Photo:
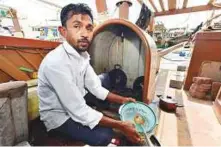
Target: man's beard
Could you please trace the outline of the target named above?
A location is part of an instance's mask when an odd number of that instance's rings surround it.
[[[81,39],[83,40],[78,40],[77,42],[77,46],[73,44],[72,45],[72,46],[76,51],[80,53],[88,51],[89,48],[91,44],[90,41],[89,41],[86,39]],[[84,48],[85,47],[80,47],[80,43],[82,42],[84,42],[88,43],[88,46]]]
[[[80,53],[88,51],[89,46],[88,48],[84,48],[74,47],[76,50],[76,51]]]
[[[79,52],[83,52],[88,51],[89,48],[91,43],[90,42],[88,39],[82,39],[77,41],[78,47],[76,47],[76,50]],[[80,48],[80,44],[88,44],[86,46],[88,47],[86,47],[81,46]]]

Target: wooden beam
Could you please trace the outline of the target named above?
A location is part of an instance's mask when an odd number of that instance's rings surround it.
[[[188,0],[184,0],[183,3],[183,4],[182,8],[186,8],[187,6]]]
[[[23,72],[18,69],[12,62],[5,57],[1,55],[0,56],[0,69],[9,75],[14,79],[17,80],[23,80],[25,81],[30,79],[28,75],[27,75]]]
[[[21,47],[26,48],[24,47],[31,48],[37,48],[46,50],[50,50],[57,47],[57,46],[61,44],[61,42],[57,42],[47,41],[32,39],[28,39],[13,37],[4,36],[0,36],[0,47],[1,45],[8,46]]]
[[[172,15],[187,13],[195,12],[204,11],[210,10],[221,9],[221,8],[212,6],[213,5],[204,5],[202,6],[198,6],[192,7],[181,9],[172,10],[161,12],[155,12],[154,15],[155,17],[159,16]]]
[[[165,11],[164,3],[163,0],[159,0],[159,1],[162,11]]]
[[[39,49],[36,49],[37,52],[41,55],[42,59],[45,57]]]
[[[168,48],[159,52],[158,53],[159,57],[162,57],[168,54],[177,49],[181,48],[186,42],[187,41],[183,42]]]
[[[30,60],[23,54],[18,50],[15,50],[20,56],[22,58],[28,63],[30,64],[28,65],[30,65],[37,71],[38,70],[38,66],[36,66],[36,63],[32,63],[35,61],[31,60]]]
[[[151,16],[150,21],[148,28],[147,28],[150,33],[152,34],[154,31],[154,21],[155,21],[153,16]]]
[[[213,3],[215,0],[209,0],[208,3],[208,5]]]
[[[107,10],[106,0],[96,0],[96,4],[97,12],[100,13],[106,12]]]
[[[168,9],[171,10],[175,10],[176,8],[176,0],[168,0]]]
[[[149,0],[149,1],[151,5],[155,11],[155,12],[159,12],[158,11],[153,1],[154,0]]]
[[[17,15],[17,11],[14,9],[10,8],[9,10],[11,13],[10,14],[12,15],[12,19],[15,31],[16,32],[21,32],[21,28],[19,23]],[[23,37],[24,37],[24,36],[23,35]]]

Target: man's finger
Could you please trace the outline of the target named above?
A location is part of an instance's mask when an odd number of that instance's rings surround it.
[[[142,141],[140,137],[137,137],[133,139],[133,142],[138,143],[140,143]]]
[[[136,137],[140,138],[140,135],[137,131],[136,133]]]
[[[135,103],[136,101],[136,99],[132,98],[131,98]]]
[[[138,143],[142,142],[142,139],[140,137],[136,139],[137,144]]]
[[[137,101],[133,98],[129,97],[128,100],[132,102],[136,102]]]

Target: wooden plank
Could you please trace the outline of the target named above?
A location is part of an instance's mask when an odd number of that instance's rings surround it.
[[[114,65],[119,64],[122,66],[123,66],[123,45],[122,40],[120,36],[116,36],[112,41],[112,45],[110,47],[108,53],[109,59],[108,63],[109,61],[109,68],[107,69],[111,70],[114,69]]]
[[[212,6],[213,5],[201,5],[203,6],[187,7],[189,8],[180,9],[172,10],[161,12],[155,12],[154,15],[156,17],[160,16],[173,15],[186,13],[197,12],[201,11],[214,10],[221,9],[221,8]]]
[[[16,52],[17,51],[9,48],[9,50],[7,50],[0,48],[0,54],[6,58],[15,66],[19,69],[20,67],[24,67],[32,69],[33,67],[23,58]],[[35,58],[36,54],[31,55],[33,54],[30,55],[32,60],[36,58],[36,56]],[[34,50],[30,50],[29,52],[34,52]],[[26,55],[27,54],[29,53],[21,52]],[[35,62],[39,64],[40,64],[39,60],[38,62]],[[22,50],[21,48],[20,52]],[[33,62],[35,63],[34,60]]]
[[[33,60],[29,60],[25,55],[20,52],[21,51],[16,50],[17,53],[26,61],[36,70],[38,70],[38,66],[37,68],[36,63],[33,63]]]
[[[176,0],[168,0],[168,9],[171,10],[175,10],[176,8]]]
[[[159,12],[158,11],[153,1],[154,0],[149,0],[149,2],[153,8],[155,12]]]
[[[4,71],[6,73],[12,77],[16,80],[23,80],[25,81],[31,79],[26,74],[18,69],[11,61],[4,57],[5,56],[0,55],[0,69]]]
[[[134,80],[139,76],[139,51],[140,41],[136,34],[133,32],[129,31],[125,31],[124,45],[123,52],[123,69],[127,75],[127,87],[132,88]]]
[[[44,55],[43,55],[41,51],[38,49],[35,50],[41,55],[42,59],[46,56]]]
[[[110,67],[109,62],[111,55],[110,57],[111,52],[110,48],[112,44],[114,39],[116,36],[115,31],[117,31],[118,30],[114,29],[111,31],[104,31],[100,33],[95,37],[93,42],[92,42],[90,50],[89,48],[89,53],[91,57],[91,63],[96,73],[99,74],[105,72],[105,70],[108,71],[114,68],[112,67]],[[108,39],[108,43],[107,41]]]
[[[183,3],[183,4],[182,8],[186,8],[187,6],[188,0],[184,0]]]
[[[165,11],[165,8],[163,0],[159,0],[159,1],[162,11]]]
[[[211,78],[214,82],[218,82],[221,81],[221,74],[220,70],[221,66],[221,62],[209,61],[205,61],[201,64],[198,74],[201,77],[206,77]]]
[[[151,33],[155,32],[154,31],[154,17],[152,16],[151,15],[150,20],[148,28],[148,31]]]
[[[189,90],[190,86],[191,86],[193,77],[194,77],[198,76],[199,70],[201,66],[201,64],[205,61],[214,61],[221,62],[221,52],[220,48],[221,44],[221,32],[198,32],[196,36],[194,47],[188,69],[184,87],[185,90]]]
[[[21,29],[17,15],[17,14],[16,10],[12,9],[8,10],[11,12],[12,16],[12,21],[14,26],[15,32],[22,32]],[[23,35],[22,37],[24,37]]]
[[[187,42],[184,42],[180,43],[171,47],[168,48],[159,52],[158,53],[159,56],[162,57],[168,54],[177,49],[179,49]]]
[[[107,9],[106,0],[96,0],[96,4],[97,12],[99,13],[103,13],[107,11]]]
[[[145,58],[145,50],[144,45],[143,45],[141,40],[140,41],[139,57],[139,64],[138,69],[139,67],[139,72],[138,76],[144,76],[144,72]]]
[[[0,46],[8,46],[23,47],[32,48],[47,49],[51,49],[55,48],[60,44],[62,43],[60,42],[44,41],[40,40],[30,39],[19,38],[15,37],[1,36],[0,37]]]
[[[0,83],[9,82],[7,81],[13,80],[12,77],[5,73],[4,71],[0,70]]]

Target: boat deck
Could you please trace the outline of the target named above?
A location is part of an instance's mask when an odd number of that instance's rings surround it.
[[[161,64],[159,75],[157,80],[156,95],[161,94],[172,95],[177,98],[183,103],[184,107],[178,107],[176,113],[169,113],[162,111],[160,111],[159,123],[156,136],[159,140],[163,146],[221,146],[221,126],[218,121],[213,110],[212,105],[212,101],[198,100],[200,99],[193,98],[189,95],[187,91],[174,89],[169,87],[169,81],[172,75],[176,74],[177,72],[176,70],[178,65],[182,64],[184,65],[188,65],[188,61],[180,62],[176,62],[162,59]],[[183,76],[185,77],[186,72],[183,72]]]

